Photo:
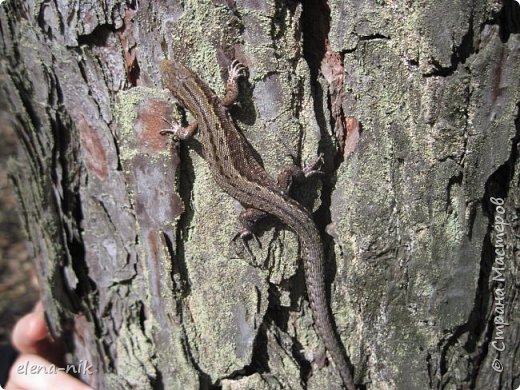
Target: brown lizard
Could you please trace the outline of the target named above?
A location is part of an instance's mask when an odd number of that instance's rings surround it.
[[[163,83],[180,103],[193,115],[196,121],[184,128],[177,125],[175,129],[164,130],[162,133],[172,133],[179,139],[188,139],[198,132],[203,151],[204,158],[209,165],[214,179],[223,190],[241,203],[246,209],[239,215],[244,228],[239,235],[244,239],[252,235],[252,223],[268,214],[274,215],[297,234],[301,243],[307,291],[317,332],[333,360],[347,389],[351,390],[355,389],[353,378],[343,347],[334,331],[326,297],[324,270],[324,253],[319,233],[308,211],[302,206],[287,195],[292,177],[300,175],[309,176],[315,172],[314,164],[309,168],[303,170],[290,169],[279,176],[278,183],[274,181],[254,157],[248,143],[229,118],[227,108],[234,103],[238,95],[237,80],[244,74],[245,66],[234,60],[230,67],[226,93],[223,99],[219,99],[209,87],[195,72],[178,62],[163,60],[160,65]]]

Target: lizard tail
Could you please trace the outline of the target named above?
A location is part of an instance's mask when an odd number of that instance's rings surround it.
[[[346,388],[349,390],[356,390],[351,370],[347,360],[345,351],[339,338],[335,333],[327,300],[325,284],[324,255],[319,233],[315,225],[310,216],[305,215],[306,221],[302,221],[295,229],[300,238],[302,247],[305,275],[307,290],[314,321],[319,335],[330,354]]]

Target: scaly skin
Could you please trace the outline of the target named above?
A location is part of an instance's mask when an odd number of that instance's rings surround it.
[[[164,84],[181,104],[190,111],[197,122],[184,129],[180,128],[173,132],[180,138],[185,139],[191,137],[198,128],[199,138],[203,148],[203,153],[215,180],[222,189],[246,207],[261,210],[277,217],[298,235],[302,249],[307,291],[317,332],[331,356],[347,389],[351,390],[355,389],[352,375],[341,344],[334,331],[327,304],[324,273],[324,255],[319,233],[308,211],[284,193],[255,159],[247,142],[229,119],[226,107],[232,104],[237,94],[236,80],[245,67],[235,61],[230,68],[230,79],[228,83],[228,92],[222,101],[211,90],[192,70],[177,62],[163,60],[160,65]]]

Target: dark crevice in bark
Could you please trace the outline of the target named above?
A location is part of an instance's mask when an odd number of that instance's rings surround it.
[[[175,273],[177,272],[181,279],[182,287],[182,294],[189,294],[191,287],[188,271],[186,264],[186,257],[185,246],[188,240],[189,231],[194,215],[191,205],[191,196],[193,192],[193,187],[194,169],[189,154],[188,146],[182,143],[175,149],[180,153],[178,171],[179,178],[177,191],[184,205],[184,210],[180,216],[177,226],[175,241],[175,252],[172,244],[172,248],[168,248],[171,253],[176,252],[171,258],[175,260],[172,265],[172,272]],[[174,281],[175,282],[174,275],[171,275]]]
[[[202,369],[193,355],[191,351],[191,347],[189,344],[188,338],[186,337],[183,344],[184,350],[185,355],[191,364],[193,368],[197,373],[199,378],[200,390],[210,389],[215,388],[211,381],[211,377],[206,373]],[[182,323],[182,318],[181,321]]]
[[[275,12],[271,20],[270,25],[270,35],[272,42],[279,42],[287,30],[285,26],[285,17],[287,6],[286,2],[279,2],[274,2],[275,7]],[[278,55],[278,51],[274,49],[273,55]]]
[[[267,329],[277,327],[283,331],[287,331],[287,326],[290,314],[288,308],[281,306],[280,301],[280,296],[279,287],[269,283],[268,295],[267,293],[268,302],[268,306],[265,314],[254,342],[252,361],[250,366],[245,368],[247,373],[251,374],[251,368],[254,372],[263,373],[270,372],[269,362],[268,345]]]
[[[115,150],[115,155],[117,159],[117,162],[116,171],[120,172],[124,172],[123,167],[121,160],[121,154],[120,145],[117,139],[114,135],[113,131],[111,131],[112,137],[112,145],[114,146]]]
[[[127,1],[126,4],[131,10],[137,11],[139,7],[138,1],[136,0],[129,0],[131,1]]]
[[[127,76],[131,86],[133,87],[137,86],[139,78],[140,78],[140,69],[139,64],[136,59],[128,68],[128,74]]]
[[[297,80],[298,81],[290,97],[290,106],[291,110],[295,113],[297,120],[299,120],[303,107],[303,98],[305,94],[305,80],[302,78]],[[300,126],[301,130],[298,137],[297,144],[297,149],[298,154],[297,158],[293,158],[293,163],[298,166],[303,167],[301,152],[303,149],[303,144],[305,136],[305,129],[303,129],[303,126]]]
[[[487,354],[490,342],[494,329],[494,325],[493,316],[489,314],[493,306],[493,292],[496,282],[491,281],[492,269],[494,262],[494,255],[495,247],[491,239],[495,210],[495,206],[490,203],[490,198],[493,197],[507,199],[513,175],[513,172],[516,161],[516,149],[514,143],[509,160],[497,169],[494,174],[490,176],[485,186],[486,189],[482,203],[482,207],[489,218],[488,228],[484,240],[481,261],[481,271],[478,284],[477,297],[472,314],[471,322],[474,326],[470,334],[470,341],[476,350],[473,354],[472,359],[474,363],[473,372],[469,373],[471,380],[471,385],[473,389],[477,379],[480,366]],[[470,350],[465,346],[466,350]]]
[[[336,53],[330,48],[328,35],[330,28],[330,9],[326,1],[322,0],[318,1],[303,0],[302,24],[304,57],[310,68],[311,80],[311,91],[313,96],[314,110],[319,127],[322,135],[319,148],[329,159],[325,161],[326,171],[336,171],[343,161],[343,151],[347,135],[346,125],[347,121],[347,116],[343,111],[344,92],[343,87],[344,68],[343,64],[345,52]],[[321,71],[323,66],[328,67],[333,77],[326,92],[319,81]],[[326,98],[328,111],[324,112],[322,103]],[[329,127],[333,130],[335,138],[331,138],[328,132]]]
[[[51,29],[46,25],[45,18],[45,8],[49,6],[47,2],[41,2],[39,11],[37,17],[37,23],[41,30],[50,42],[54,38],[51,32]]]
[[[318,77],[321,63],[326,51],[326,42],[328,39],[328,35],[330,28],[330,8],[325,0],[302,0],[302,6],[303,10],[302,15],[303,47],[305,59],[309,65],[311,73],[311,79],[314,83]]]
[[[373,35],[362,36],[358,36],[360,41],[380,40],[390,40],[390,38],[391,37],[380,34],[371,34]]]
[[[322,60],[326,52],[326,45],[330,28],[330,9],[325,1],[303,0],[303,7],[302,20],[304,56],[309,66],[311,75],[311,90],[313,95],[314,109],[322,136],[320,142],[319,149],[326,157],[324,171],[329,172],[337,169],[337,161],[330,161],[330,156],[336,156],[338,152],[328,133],[328,123],[333,124],[330,96],[327,96],[329,104],[329,111],[326,115],[323,111],[323,103],[324,92],[318,80]],[[320,231],[324,232],[327,225],[331,222],[330,209],[332,193],[336,180],[333,176],[328,180],[323,180],[323,185],[321,199],[322,203],[314,216]],[[333,255],[333,251],[329,250],[333,247],[332,237],[322,234],[326,255]],[[334,266],[334,269],[327,269],[327,275],[333,275],[337,272]],[[326,264],[337,264],[335,260]]]
[[[238,380],[242,378],[250,376],[256,373],[262,374],[270,371],[269,364],[268,350],[267,327],[266,323],[262,323],[259,328],[253,344],[253,348],[251,360],[251,363],[240,369],[234,371],[221,379],[227,379]],[[211,387],[214,389],[221,388],[220,381],[219,381]],[[263,318],[267,318],[267,314],[266,316]]]
[[[322,136],[320,142],[319,149],[326,157],[335,155],[337,151],[327,134],[329,125],[335,123],[330,109],[326,114],[323,109],[324,91],[318,80],[320,73],[321,62],[325,56],[326,50],[326,44],[330,27],[330,9],[325,1],[302,0],[302,9],[303,55],[308,64],[310,71],[311,92],[313,96],[313,105],[314,111]],[[325,163],[328,171],[332,169],[333,162],[328,159]]]
[[[430,353],[427,353],[426,358],[426,364],[428,375],[428,387],[429,389],[433,389],[433,382],[434,372],[432,361],[432,357]]]
[[[300,370],[300,379],[303,384],[306,384],[312,372],[312,368],[311,363],[307,360],[305,356],[302,352],[304,349],[302,345],[295,336],[292,339],[293,343],[291,352],[293,357],[298,362]]]
[[[153,390],[165,390],[165,388],[161,371],[157,370],[156,371],[156,377],[154,378],[150,378],[150,383],[152,387]]]
[[[330,9],[325,1],[303,0],[304,56],[309,65],[311,73],[311,86],[314,99],[314,108],[316,116],[322,135],[319,150],[324,153],[326,159],[324,168],[325,173],[335,172],[343,160],[342,157],[327,131],[328,127],[327,121],[334,130],[336,120],[332,115],[332,103],[330,93],[327,97],[329,112],[327,113],[328,121],[323,111],[322,104],[324,92],[318,80],[322,60],[327,50],[328,36],[330,28]],[[334,174],[324,179],[321,195],[321,206],[314,214],[315,220],[321,233],[321,238],[324,246],[326,261],[326,273],[328,286],[333,280],[332,275],[336,275],[336,260],[333,248],[334,244],[332,237],[325,233],[326,228],[331,222],[331,213],[332,195],[337,180]],[[328,289],[328,300],[330,303],[330,289]],[[332,161],[326,157],[335,155]]]
[[[162,36],[160,42],[160,44],[161,50],[163,54],[163,58],[166,59],[168,58],[168,44],[164,36]]]
[[[86,85],[89,85],[89,80],[86,72],[84,60],[80,60],[79,62],[78,60],[78,67],[80,71],[81,76]],[[90,94],[90,89],[89,92]]]
[[[181,302],[179,299],[184,297],[190,293],[190,286],[188,282],[188,271],[185,262],[184,246],[181,247],[177,246],[178,249],[176,253],[173,243],[165,232],[161,232],[163,238],[167,248],[168,254],[170,259],[176,259],[172,263],[171,279],[176,293],[179,295],[177,301],[177,311],[181,309]],[[176,240],[177,243],[183,240],[179,237]],[[178,279],[175,275],[179,275]]]
[[[63,215],[67,219],[63,223],[64,231],[67,240],[66,247],[70,257],[72,267],[79,281],[75,291],[78,296],[71,300],[76,307],[80,299],[91,292],[95,287],[93,281],[89,278],[87,265],[85,261],[85,250],[83,241],[81,237],[81,225],[83,218],[79,188],[79,178],[80,166],[75,171],[70,169],[69,165],[78,161],[79,147],[72,135],[73,133],[74,125],[70,117],[57,113],[55,118],[49,113],[55,146],[53,154],[51,173],[54,177],[57,172],[57,168],[61,170],[60,182],[55,176],[53,180],[57,191],[62,196],[61,200],[56,199],[56,203],[61,206]],[[51,91],[56,91],[56,107],[62,107],[64,97],[58,80],[49,76],[52,86]]]
[[[136,312],[138,316],[138,323],[141,331],[143,335],[147,335],[146,324],[147,319],[145,306],[142,301],[138,301],[135,303],[136,307]],[[164,385],[162,381],[161,373],[158,369],[156,365],[154,365],[154,376],[147,376],[148,380],[150,381],[150,385],[152,389],[157,390],[164,390]],[[153,341],[146,337],[147,342],[153,343]]]
[[[286,332],[290,317],[290,308],[281,305],[280,298],[281,294],[279,288],[285,288],[283,287],[287,282],[282,280],[280,287],[270,284],[268,294],[268,306],[265,317],[268,327],[276,327]],[[292,307],[292,301],[291,304]]]
[[[143,304],[143,303],[138,301],[139,302],[136,302],[137,307],[138,305],[137,312],[139,319],[139,326],[143,334],[145,335],[147,334],[146,327],[145,323],[147,318],[145,308]]]
[[[493,263],[493,246],[490,239],[491,225],[484,239],[482,248],[479,279],[478,283],[476,296],[472,311],[470,315],[468,323],[469,327],[469,336],[464,346],[472,362],[471,366],[468,370],[468,375],[470,379],[471,388],[474,388],[480,366],[487,354],[488,348],[488,341],[490,340],[492,332],[491,319],[487,319],[490,310],[492,305],[491,300],[491,292],[489,283],[489,279],[491,274],[491,267]]]
[[[115,28],[110,24],[102,24],[97,26],[96,26],[94,30],[89,34],[81,35],[78,36],[78,45],[80,46],[85,45],[91,47],[102,47],[107,46],[107,42],[110,36],[116,32]]]
[[[110,224],[111,227],[112,225],[112,229],[116,230],[117,228],[117,227],[113,220],[109,210],[108,209],[103,200],[104,199],[96,199],[99,205],[105,214],[105,216]]]
[[[499,32],[501,40],[504,43],[508,41],[511,34],[515,34],[520,33],[520,4],[515,0],[503,0],[503,5],[498,15]]]
[[[312,89],[315,105],[314,110],[317,120],[320,125],[320,132],[322,135],[326,133],[327,125],[329,125],[331,129],[335,127],[335,120],[332,113],[332,107],[333,105],[331,96],[328,92],[326,98],[327,115],[326,119],[321,103],[324,98],[323,90],[316,79],[312,78],[310,82],[314,85]],[[343,160],[333,142],[329,140],[324,141],[322,136],[320,140],[320,150],[324,150],[324,153],[333,152],[332,156],[335,156],[332,161],[324,161],[327,163],[327,168],[330,167],[335,172]],[[341,162],[337,160],[341,158]]]
[[[269,364],[268,346],[267,329],[267,325],[263,323],[260,326],[254,341],[253,343],[253,347],[251,363],[250,365],[245,367],[245,373],[251,374],[255,372],[262,374],[270,371]]]
[[[472,10],[471,12],[468,29],[466,33],[462,38],[460,45],[456,47],[450,59],[451,65],[448,67],[443,67],[436,59],[432,60],[432,64],[436,68],[432,71],[424,74],[424,77],[440,76],[441,77],[448,77],[454,74],[457,70],[460,64],[464,64],[469,56],[475,52],[475,49],[473,45],[474,39],[474,15]]]

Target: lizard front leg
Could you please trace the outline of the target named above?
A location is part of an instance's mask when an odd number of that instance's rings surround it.
[[[226,85],[226,93],[222,99],[222,103],[225,107],[229,108],[236,102],[238,95],[239,91],[238,84],[238,79],[241,77],[247,77],[247,67],[241,63],[237,60],[234,60],[231,64],[228,69],[229,76]]]

